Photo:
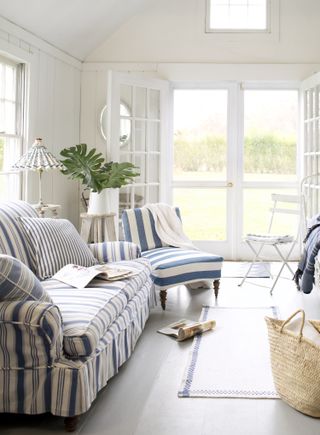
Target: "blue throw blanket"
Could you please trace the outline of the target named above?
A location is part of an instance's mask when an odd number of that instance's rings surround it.
[[[294,279],[297,285],[298,289],[303,291],[304,293],[309,294],[312,290],[314,282],[315,260],[320,248],[320,224],[315,224],[309,231],[304,241],[305,243],[305,248],[301,258],[299,262],[297,271],[296,271]]]

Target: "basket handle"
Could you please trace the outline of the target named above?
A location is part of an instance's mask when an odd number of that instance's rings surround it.
[[[299,309],[291,315],[288,319],[283,322],[280,329],[280,333],[284,332],[283,331],[284,326],[290,322],[294,317],[300,313],[302,314],[302,316],[299,333],[299,342],[302,338],[302,335],[303,329],[305,322],[305,314],[304,310],[300,309]]]

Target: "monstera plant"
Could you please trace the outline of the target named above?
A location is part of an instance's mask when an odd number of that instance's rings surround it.
[[[70,178],[78,180],[91,191],[90,203],[92,198],[96,201],[105,202],[110,189],[116,189],[131,183],[136,176],[140,175],[136,166],[129,162],[106,162],[102,154],[97,152],[95,148],[89,150],[86,144],[82,143],[75,146],[63,149],[60,153],[64,159],[60,161],[64,166],[61,172]],[[104,196],[100,196],[94,195],[104,193]],[[101,210],[102,205],[98,207]]]

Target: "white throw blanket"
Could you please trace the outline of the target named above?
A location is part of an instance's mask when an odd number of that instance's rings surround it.
[[[156,204],[147,204],[143,207],[146,208],[151,212],[155,222],[155,228],[158,236],[162,242],[170,246],[177,247],[184,249],[188,249],[197,250],[190,239],[184,233],[181,220],[178,217],[174,208],[167,204],[161,203]]]
[[[178,217],[174,208],[167,204],[161,203],[156,204],[147,204],[143,207],[146,208],[151,212],[155,222],[155,229],[161,241],[170,246],[186,249],[199,250],[184,233],[181,220]],[[211,288],[212,286],[211,281],[200,281],[187,284],[190,289],[205,288]]]

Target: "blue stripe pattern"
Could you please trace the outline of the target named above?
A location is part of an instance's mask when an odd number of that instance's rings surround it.
[[[122,216],[122,220],[124,233],[126,241],[132,242],[139,246],[142,252],[152,249],[167,246],[163,243],[162,243],[156,232],[154,219],[151,212],[147,209],[143,208],[135,208],[137,209],[124,210]]]
[[[109,242],[93,243],[88,245],[94,257],[101,263],[113,262],[117,261],[126,260],[132,260],[141,257],[141,252],[139,246],[133,243],[129,242],[121,241],[115,242]]]
[[[30,269],[19,260],[7,255],[0,254],[0,301],[17,300],[37,300],[43,302],[52,302],[49,296],[44,289],[39,281]]]
[[[223,258],[215,255],[192,250],[185,250],[178,248],[169,248],[161,248],[148,251],[142,253],[143,258],[147,258],[150,262],[153,268],[152,275],[155,285],[162,290],[182,284],[206,280],[215,280],[220,278]]]
[[[35,270],[35,258],[32,251],[28,251],[24,233],[16,218],[23,216],[35,218],[39,217],[33,207],[25,202],[21,201],[6,201],[4,202],[0,202],[0,253],[6,254],[14,257],[20,260],[25,264],[33,271]]]
[[[0,286],[0,292],[5,300],[0,301],[0,412],[39,414],[47,412],[60,416],[70,416],[82,414],[88,410],[95,399],[99,390],[105,386],[108,380],[118,372],[120,367],[131,355],[155,301],[154,286],[150,276],[151,268],[149,260],[140,257],[140,249],[135,245],[127,242],[115,243],[91,246],[90,256],[94,259],[92,252],[97,254],[98,261],[121,261],[121,265],[134,268],[139,274],[120,282],[107,283],[101,280],[95,280],[87,289],[74,289],[51,279],[39,282],[24,265],[11,257],[9,262],[0,264],[1,280],[10,277],[11,269],[15,284],[3,282]],[[17,219],[18,216],[33,218],[32,222],[38,220],[33,209],[24,202],[0,204],[0,252],[15,257],[31,267],[24,237]],[[57,257],[65,254],[58,245],[56,252]],[[52,231],[47,231],[48,239],[52,236]]]
[[[42,280],[51,277],[63,267],[68,264],[74,264],[86,267],[92,266],[97,262],[85,242],[83,241],[72,223],[65,219],[41,218],[36,218],[20,217],[19,220],[25,232],[29,246],[29,250],[35,252],[36,256],[36,275]]]
[[[161,242],[156,232],[154,219],[151,212],[146,208],[141,209],[136,209],[124,210],[122,217],[123,228],[126,240],[130,241],[140,246],[142,252],[142,256],[149,259],[153,268],[152,275],[154,282],[158,289],[164,290],[178,285],[207,280],[220,280],[223,257],[195,250],[187,250],[174,247],[170,247]],[[180,208],[175,208],[178,217],[181,219]]]

